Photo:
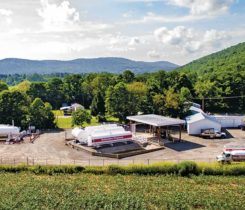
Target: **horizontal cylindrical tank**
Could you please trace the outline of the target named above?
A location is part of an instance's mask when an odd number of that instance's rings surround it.
[[[76,139],[82,143],[87,143],[88,137],[87,133],[84,129],[78,128],[74,128],[72,131],[72,136],[76,138]]]
[[[0,136],[9,135],[18,135],[20,133],[20,129],[18,127],[7,125],[0,125]]]
[[[77,128],[73,129],[72,134],[78,141],[85,143],[89,146],[97,146],[102,144],[106,144],[118,142],[127,141],[132,140],[132,133],[129,131],[125,131],[125,130],[122,126],[118,126],[115,124],[106,124],[108,125],[94,126],[86,127],[85,129]]]

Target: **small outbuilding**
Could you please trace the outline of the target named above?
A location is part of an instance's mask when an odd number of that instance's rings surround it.
[[[64,112],[64,115],[72,115],[70,114],[74,111],[76,111],[80,109],[84,110],[85,109],[81,104],[75,103],[70,106],[64,106],[59,109]]]
[[[201,130],[206,129],[208,129],[213,128],[214,130],[221,131],[221,124],[213,117],[204,113],[198,113],[193,115],[192,115],[186,118],[187,124],[187,131],[189,135],[197,135],[201,134]]]

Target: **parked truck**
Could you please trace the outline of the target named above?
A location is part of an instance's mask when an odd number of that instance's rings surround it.
[[[232,151],[226,151],[216,157],[217,161],[221,163],[230,163],[234,161],[245,161],[245,151],[243,150],[236,150]]]
[[[209,128],[211,129],[202,129],[201,132],[200,136],[204,138],[212,138],[210,139],[217,138],[224,138],[226,137],[226,133],[218,131],[213,128]]]

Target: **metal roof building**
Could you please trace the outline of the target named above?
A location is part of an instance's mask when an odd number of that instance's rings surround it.
[[[188,134],[192,135],[196,135],[200,134],[202,129],[208,129],[213,128],[218,131],[222,130],[221,129],[221,124],[213,117],[204,113],[197,113],[199,114],[192,115],[186,118],[187,124],[187,130]]]
[[[161,133],[164,127],[165,127],[165,132],[169,134],[170,128],[171,126],[175,126],[179,127],[179,142],[181,139],[181,126],[186,123],[184,122],[186,121],[174,118],[167,117],[159,115],[151,114],[147,114],[149,115],[144,115],[128,116],[127,119],[130,120],[130,124],[132,125],[132,122],[136,122],[138,124],[143,124],[150,125],[150,128],[153,127],[156,135],[158,139],[158,142],[160,142],[161,138]],[[135,124],[134,124],[135,126],[137,125]],[[135,130],[137,129],[135,128],[134,128]]]
[[[128,116],[127,119],[131,121],[137,122],[154,126],[158,127],[167,126],[176,125],[180,125],[185,124],[185,121],[183,120],[178,119],[174,118],[166,117],[158,115],[152,114],[147,114],[149,115],[144,115]]]

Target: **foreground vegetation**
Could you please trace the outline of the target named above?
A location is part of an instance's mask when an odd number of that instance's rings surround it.
[[[85,166],[87,167],[71,165],[63,166],[45,166],[35,165],[37,166],[18,165],[14,166],[10,165],[0,165],[0,173],[16,173],[27,172],[37,174],[46,174],[50,175],[61,174],[73,174],[78,173],[102,175],[115,175],[119,174],[124,175],[130,175],[134,174],[141,175],[172,175],[183,176],[202,175],[200,176],[206,175],[219,176],[223,175],[232,176],[245,176],[245,163],[222,164],[214,163],[197,163],[190,161],[185,161],[177,164],[169,162],[158,163],[149,165],[135,165],[121,166],[117,165],[101,166]]]
[[[1,196],[0,209],[108,209],[214,209],[245,209],[245,163],[240,163],[228,165],[211,164],[206,163],[198,164],[186,161],[178,164],[170,163],[160,163],[147,166],[148,165],[118,166],[114,165],[103,167],[61,166],[27,166],[23,165],[15,166],[0,165],[0,181],[1,185],[0,192]]]
[[[34,175],[27,172],[19,174],[0,173],[0,179],[1,185],[0,192],[1,196],[0,209],[96,209],[190,209],[245,209],[245,177],[202,176],[192,176],[191,178],[172,176],[150,176],[128,175],[124,176],[118,175],[114,176],[110,175],[93,175],[89,174],[65,175],[50,176],[46,175]]]

